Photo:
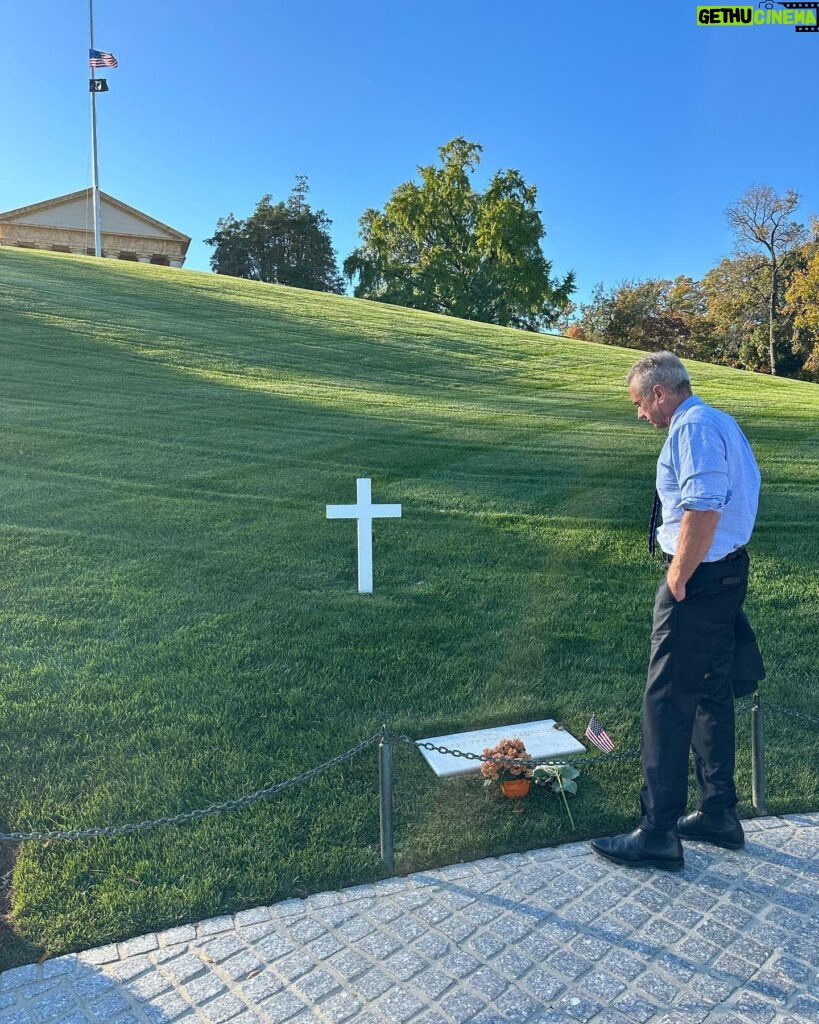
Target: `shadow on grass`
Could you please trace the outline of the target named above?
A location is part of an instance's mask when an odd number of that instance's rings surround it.
[[[16,855],[17,847],[9,843],[0,842],[0,972],[25,964],[29,964],[43,952],[17,935],[10,917],[12,876]],[[0,832],[7,831],[7,824],[0,818]]]

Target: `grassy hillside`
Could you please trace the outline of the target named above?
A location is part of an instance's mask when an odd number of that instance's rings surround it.
[[[635,353],[483,326],[349,299],[159,268],[50,254],[0,249],[0,831],[80,828],[161,817],[237,796],[324,762],[387,724],[414,737],[544,717],[560,718],[578,736],[594,711],[623,750],[637,745],[651,606],[659,569],[645,554],[644,534],[661,434],[636,421],[622,381]],[[349,764],[246,810],[123,838],[23,845],[12,875],[13,936],[6,934],[3,966],[279,899],[380,876],[375,749]],[[737,416],[754,444],[765,479],[748,608],[768,659],[770,699],[819,715],[816,675],[817,538],[819,511],[819,387],[692,364],[695,389]],[[600,834],[634,824],[639,766],[627,761],[583,775],[571,831],[553,794],[539,794],[520,808],[485,792],[476,778],[438,783],[412,747],[397,752],[396,827],[400,870]],[[769,809],[773,813],[819,807],[819,743],[807,722],[769,717]],[[355,527],[325,519],[325,504],[353,502],[356,476],[371,476],[375,502],[401,502],[404,518],[375,523],[375,594],[357,594]],[[740,746],[740,786],[747,813],[750,796],[746,716]]]

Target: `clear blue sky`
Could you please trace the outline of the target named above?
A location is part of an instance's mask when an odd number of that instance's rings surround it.
[[[325,208],[340,261],[358,244],[358,219],[367,206],[381,207],[398,184],[415,176],[416,165],[435,162],[439,145],[460,134],[485,146],[476,188],[496,169],[515,167],[537,188],[547,234],[545,249],[557,272],[576,269],[581,298],[600,280],[683,274],[699,277],[732,248],[723,209],[755,182],[794,188],[804,196],[800,218],[819,211],[819,137],[816,108],[819,81],[819,33],[796,33],[792,27],[730,28],[696,26],[696,2],[544,0],[361,0],[348,4],[318,0],[242,0],[212,5],[196,0],[94,0],[95,47],[116,54],[120,67],[106,72],[111,92],[98,97],[100,188],[193,237],[186,268],[208,270],[211,249],[203,243],[222,215],[248,216],[263,193],[286,199],[298,173],[308,175],[312,206]],[[87,0],[0,0],[3,58],[0,64],[1,211],[82,189],[91,183]]]

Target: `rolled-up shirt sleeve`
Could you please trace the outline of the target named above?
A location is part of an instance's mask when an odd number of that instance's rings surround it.
[[[729,484],[727,454],[724,440],[718,432],[701,423],[684,424],[675,434],[672,455],[681,494],[681,504],[684,509],[694,511],[720,511],[726,506]]]

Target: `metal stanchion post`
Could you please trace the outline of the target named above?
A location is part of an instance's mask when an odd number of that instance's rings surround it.
[[[391,872],[394,867],[393,814],[393,752],[390,731],[386,725],[382,725],[382,735],[379,747],[380,816],[380,836],[381,858]]]
[[[764,731],[764,712],[758,693],[754,695],[751,713],[751,751],[752,773],[752,803],[754,812],[759,816],[766,815]]]

